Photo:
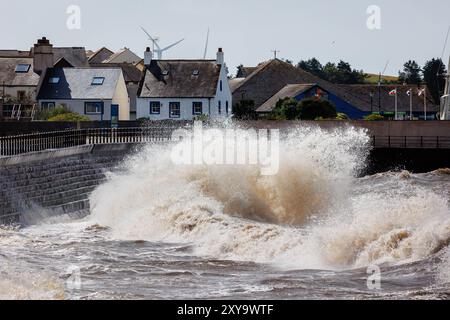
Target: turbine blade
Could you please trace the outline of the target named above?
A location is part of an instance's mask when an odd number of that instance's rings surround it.
[[[156,40],[141,26],[142,31],[146,34],[153,43],[159,50],[160,48]]]
[[[162,49],[160,50],[162,51],[166,51],[171,48],[177,45],[185,40],[186,39],[181,39],[181,40],[177,42]]]
[[[205,48],[204,52],[203,59],[206,59],[208,49],[209,41],[210,29],[208,28],[206,41]]]

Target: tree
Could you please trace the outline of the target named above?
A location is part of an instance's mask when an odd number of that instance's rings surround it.
[[[402,83],[419,85],[422,81],[421,71],[422,73],[422,71],[420,67],[417,63],[417,62],[413,60],[410,60],[404,64],[403,71],[399,71],[399,82]]]
[[[325,79],[325,76],[322,64],[315,58],[312,58],[306,61],[303,60],[298,63],[297,67],[306,71],[323,79]]]
[[[439,104],[441,96],[444,94],[445,84],[445,76],[447,72],[444,64],[440,58],[435,59],[433,58],[425,63],[425,65],[423,68],[423,77],[425,81],[433,99],[434,103]]]
[[[298,107],[298,101],[294,99],[290,98],[286,98],[286,99],[279,100],[274,111],[274,115],[276,119],[291,120],[295,120],[300,118],[300,111]]]
[[[300,119],[305,120],[315,120],[319,118],[328,119],[335,119],[337,116],[336,108],[332,103],[327,100],[322,100],[315,98],[311,99],[305,99],[301,101],[298,105]]]
[[[256,119],[257,117],[255,110],[255,102],[252,100],[243,100],[233,106],[233,114],[236,119],[248,120],[251,119]]]
[[[367,76],[362,70],[358,71],[358,70],[353,69],[349,63],[342,60],[337,64],[329,62],[324,67],[316,58],[312,58],[306,61],[303,60],[298,63],[297,67],[309,72],[325,80],[338,84],[364,84]]]

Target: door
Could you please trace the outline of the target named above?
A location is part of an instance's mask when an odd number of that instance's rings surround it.
[[[119,126],[119,105],[113,104],[111,106],[111,128],[118,128]]]

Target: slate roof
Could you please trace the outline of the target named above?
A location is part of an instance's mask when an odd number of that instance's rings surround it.
[[[151,64],[146,68],[145,75],[140,85],[139,92],[139,96],[145,98],[204,98],[215,97],[220,74],[221,66],[216,64],[216,60],[152,60]],[[198,75],[192,74],[196,70],[198,71]],[[168,71],[167,75],[163,75],[164,71]]]
[[[403,112],[410,112],[410,98],[407,94],[408,90],[412,89],[413,95],[413,112],[422,112],[424,109],[424,95],[419,97],[418,94],[419,89],[425,88],[427,91],[427,110],[430,112],[438,112],[440,107],[433,102],[431,94],[426,86],[419,87],[416,85],[381,85],[381,111],[395,111],[395,97],[388,94],[393,90],[397,88],[398,96],[397,94],[398,102],[398,111]],[[379,100],[378,85],[339,85],[340,88],[344,90],[346,99],[352,98],[361,101],[357,107],[363,111],[370,112],[371,110],[371,103],[370,94],[374,93],[373,102],[373,111],[378,111]]]
[[[275,108],[277,103],[281,100],[287,98],[293,98],[310,89],[317,85],[315,84],[288,84],[277,93],[268,100],[260,107],[255,111],[260,112],[271,112]]]
[[[247,67],[241,66],[243,67],[239,67],[238,70],[236,77],[239,78],[245,78],[252,74],[253,72],[257,70],[257,67]]]
[[[0,57],[30,57],[30,51],[11,50],[10,50],[0,50]]]
[[[123,62],[123,59],[120,57],[125,53],[130,53],[133,58],[134,61],[126,61],[130,63],[132,62],[136,62],[135,63],[143,59],[141,59],[141,58],[129,49],[128,48],[124,48],[113,54],[110,57],[103,61],[103,63],[112,63]]]
[[[4,84],[10,86],[37,86],[39,82],[39,76],[33,72],[33,58],[19,57],[12,57],[6,58],[0,57],[0,85]],[[17,73],[15,72],[17,64],[29,64],[30,68],[27,73]]]
[[[89,66],[88,62],[85,48],[81,47],[53,47],[54,65],[62,58],[63,58],[74,67],[87,67]]]
[[[37,100],[59,100],[82,99],[103,99],[108,100],[113,98],[118,82],[122,73],[121,68],[112,68],[108,69],[104,68],[49,68],[46,73],[37,96]],[[91,84],[94,77],[105,77],[103,85],[93,85]],[[49,80],[52,76],[61,78],[58,84],[50,84]]]
[[[99,63],[101,63],[112,56],[115,53],[104,46],[96,51],[90,56],[88,60],[90,64]]]
[[[131,82],[138,83],[141,81],[142,76],[142,72],[134,65],[130,63],[90,63],[91,68],[121,68],[124,76],[125,82],[127,83]]]

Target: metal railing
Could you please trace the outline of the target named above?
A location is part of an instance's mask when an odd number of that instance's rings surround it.
[[[122,128],[114,129],[110,128],[82,129],[37,133],[3,137],[0,137],[0,156],[9,156],[52,149],[58,149],[84,145],[101,144],[134,143],[141,143],[170,141],[172,133],[177,128],[167,127],[144,127],[140,128]]]
[[[450,149],[450,136],[443,137],[439,136],[418,136],[420,137],[412,136],[384,136],[386,137],[375,136],[372,139],[374,148],[389,148],[412,149]]]
[[[12,136],[0,137],[0,156],[10,156],[52,149],[58,149],[84,145],[102,144],[135,143],[162,142],[171,140],[172,132],[180,127],[162,126],[160,127],[120,128],[116,129],[108,128],[80,129],[73,129],[61,131],[47,132]],[[373,136],[372,141],[375,149],[389,148],[412,149],[450,149],[450,136],[444,137],[425,137]]]

